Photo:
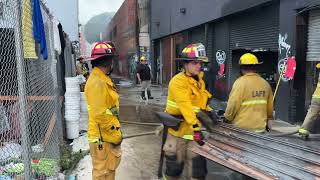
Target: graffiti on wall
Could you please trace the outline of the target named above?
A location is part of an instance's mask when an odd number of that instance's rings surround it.
[[[279,43],[278,41],[279,47],[279,51],[280,55],[284,54],[282,53],[285,52],[285,56],[288,57],[291,53],[290,48],[291,50],[291,45],[286,42],[288,38],[288,34],[285,34],[283,37],[280,33],[279,36]]]
[[[134,80],[136,76],[136,69],[138,62],[138,58],[136,54],[132,54],[132,55],[128,57],[129,65],[129,75],[130,79]]]
[[[219,65],[219,69],[216,76],[216,80],[214,84],[214,87],[218,90],[222,91],[226,91],[227,90],[227,86],[223,79],[225,78],[225,68],[226,56],[226,52],[222,50],[218,50],[216,53],[216,61],[218,64]]]
[[[218,64],[224,64],[226,59],[226,55],[225,51],[221,50],[218,50],[216,53],[216,60]]]
[[[288,59],[291,54],[291,45],[287,42],[288,36],[287,32],[286,34],[282,35],[283,34],[279,34],[278,44],[279,46],[279,55],[280,59],[278,63],[278,69],[279,75],[284,74],[286,72]],[[282,81],[286,82],[290,80],[290,79],[285,76],[282,76]]]
[[[221,77],[225,77],[225,65],[226,55],[225,51],[221,50],[218,50],[216,53],[216,60],[219,66],[218,76],[217,74],[218,79],[223,78]]]

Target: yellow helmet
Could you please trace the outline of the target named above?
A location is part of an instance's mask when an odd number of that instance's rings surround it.
[[[146,61],[146,57],[145,56],[141,56],[140,59],[140,61]]]
[[[259,63],[258,58],[254,55],[250,53],[246,53],[240,57],[240,59],[239,64],[242,65],[258,65],[263,63]]]
[[[320,64],[319,62],[316,66],[317,69],[320,69]]]

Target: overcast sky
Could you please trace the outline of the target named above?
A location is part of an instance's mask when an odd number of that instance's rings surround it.
[[[124,0],[79,0],[79,20],[81,24],[85,24],[90,18],[96,15],[106,12],[116,12],[120,7]]]
[[[77,6],[77,0],[45,0],[47,6],[50,10],[50,11],[55,17],[62,25],[63,26],[63,30],[67,33],[72,41],[77,40],[78,40],[78,25]]]

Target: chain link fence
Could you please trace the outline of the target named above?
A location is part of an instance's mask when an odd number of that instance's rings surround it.
[[[35,50],[37,58],[26,58],[24,51],[30,44],[24,43],[23,39],[32,35],[22,31],[23,22],[26,28],[31,27],[30,21],[22,20],[22,17],[26,17],[22,10],[28,13],[31,12],[31,6],[25,6],[24,2],[29,0],[0,0],[0,179],[4,178],[45,179],[56,176],[59,169],[59,145],[62,141],[63,133],[62,129],[61,108],[61,99],[58,93],[56,66],[57,62],[53,45],[53,27],[52,18],[45,6],[41,2],[41,7],[48,50],[48,59],[45,61],[40,53],[40,48],[36,43]]]

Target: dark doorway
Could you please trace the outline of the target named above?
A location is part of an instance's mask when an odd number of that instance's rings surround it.
[[[268,81],[274,91],[276,87],[277,79],[277,75],[278,53],[277,51],[259,50],[254,50],[238,49],[232,51],[232,72],[231,76],[232,84],[240,75],[240,73],[239,60],[242,55],[246,53],[251,53],[255,55],[258,58],[259,62],[264,62],[258,68],[258,73],[267,81]]]

